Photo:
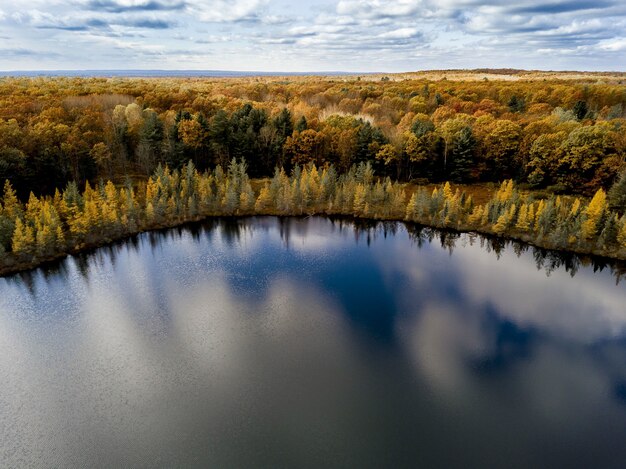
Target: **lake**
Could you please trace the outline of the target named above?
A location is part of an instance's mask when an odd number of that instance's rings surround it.
[[[3,467],[224,467],[625,467],[626,443],[626,281],[617,282],[625,267],[566,256],[469,234],[457,235],[397,223],[361,224],[323,218],[256,218],[214,220],[174,230],[149,233],[28,273],[0,279],[0,460]]]

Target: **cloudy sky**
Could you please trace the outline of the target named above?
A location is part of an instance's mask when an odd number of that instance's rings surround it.
[[[421,69],[503,67],[561,70],[626,70],[626,0],[339,0],[50,0],[0,0],[0,70],[87,69],[178,69],[280,71],[408,71]]]

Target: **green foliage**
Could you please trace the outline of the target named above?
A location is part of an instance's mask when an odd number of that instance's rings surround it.
[[[588,106],[586,102],[587,101],[580,100],[575,103],[575,104],[572,110],[576,118],[576,119],[581,120],[585,118],[587,116],[588,112]]]
[[[510,99],[508,103],[508,106],[511,111],[515,113],[519,113],[524,111],[526,106],[525,104],[525,100],[524,99],[517,96],[518,95],[513,95]]]
[[[619,177],[615,182],[609,191],[607,195],[610,208],[621,213],[626,213],[626,171],[623,171]]]
[[[450,175],[452,181],[459,182],[467,182],[471,181],[471,173],[475,164],[474,157],[474,153],[476,145],[476,141],[470,127],[464,127],[457,135],[452,145],[451,158],[451,168]]]

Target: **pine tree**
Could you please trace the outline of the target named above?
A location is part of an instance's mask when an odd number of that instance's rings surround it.
[[[155,213],[154,208],[152,202],[148,202],[146,208],[146,219],[149,224],[153,223],[155,219]]]
[[[222,202],[222,208],[225,214],[232,215],[234,214],[238,207],[240,198],[234,182],[230,179],[226,181],[225,193]]]
[[[585,220],[581,226],[583,239],[590,239],[595,236],[598,230],[598,223],[607,209],[606,196],[605,192],[601,189],[598,190],[585,210]]]
[[[255,204],[255,211],[259,213],[265,213],[272,208],[273,202],[270,190],[269,184],[265,184],[265,185],[261,190]]]
[[[248,211],[253,209],[255,205],[255,197],[251,187],[248,181],[246,181],[242,188],[240,196],[240,209],[244,211]]]
[[[520,208],[516,225],[516,228],[525,231],[529,231],[530,225],[528,219],[528,206],[525,202]]]
[[[44,225],[41,229],[37,231],[36,236],[36,247],[38,255],[46,255],[50,253],[54,248],[55,238],[55,234],[48,225]]]
[[[527,221],[528,219],[529,228],[531,231],[534,227],[535,215],[535,212],[534,203],[530,203],[528,208]]]
[[[626,171],[624,171],[612,186],[607,195],[608,200],[610,208],[621,213],[626,213]]]
[[[506,213],[501,215],[498,219],[496,224],[494,224],[492,228],[494,232],[500,235],[506,230],[508,222],[507,218],[507,214]]]
[[[537,218],[536,227],[540,234],[545,236],[551,232],[556,218],[555,203],[555,199],[549,199],[544,205],[540,213],[538,210],[536,220]]]
[[[3,201],[3,209],[5,216],[14,221],[17,217],[21,217],[23,213],[22,205],[18,199],[16,193],[11,184],[9,180],[5,180],[4,186]]]
[[[323,201],[320,200],[321,194],[322,193],[321,186],[321,180],[320,175],[316,166],[312,165],[309,169],[308,185],[310,193],[311,200],[314,205],[316,205]]]
[[[539,226],[539,221],[545,209],[545,203],[543,199],[539,201],[535,214],[534,219],[534,226],[536,232]]]
[[[29,195],[29,199],[26,205],[25,217],[24,221],[32,226],[36,226],[40,220],[41,215],[42,207],[41,201],[36,197],[32,191],[31,191]]]
[[[482,224],[482,220],[484,213],[484,206],[480,205],[474,207],[473,212],[469,215],[468,219],[468,223],[473,227],[477,227]]]
[[[303,115],[297,123],[294,130],[298,132],[302,132],[308,129],[308,125],[307,120],[304,115]]]
[[[620,225],[621,227],[618,234],[618,240],[622,247],[626,249],[626,214],[624,215],[623,215],[620,221]]]
[[[325,168],[323,171],[320,183],[320,196],[323,201],[327,201],[331,200],[334,195],[336,189],[337,183],[337,173],[333,166],[328,167],[330,168]]]
[[[501,215],[499,217],[496,223],[492,228],[498,235],[502,235],[507,229],[509,225],[515,217],[516,207],[514,203],[510,208]]]
[[[457,182],[465,182],[469,180],[471,175],[471,170],[475,167],[474,158],[474,152],[476,145],[476,140],[473,135],[471,127],[464,127],[458,134],[453,144],[451,155],[451,170],[450,175],[452,179]]]
[[[65,234],[61,226],[57,226],[55,234],[55,248],[57,252],[63,252],[66,246],[65,245],[66,243]]]
[[[575,103],[575,104],[573,108],[573,112],[575,116],[578,120],[582,120],[583,119],[587,116],[588,110],[588,106],[586,102],[587,101],[580,100]]]
[[[490,216],[490,211],[488,206],[483,206],[482,217],[480,224],[483,226],[485,226],[489,224]]]
[[[504,193],[504,197],[503,201],[510,201],[514,199],[515,191],[515,189],[514,184],[512,179],[509,179],[506,183],[506,188]]]
[[[417,207],[418,199],[417,192],[414,192],[409,200],[409,201],[406,208],[405,217],[407,220],[411,220],[415,221],[417,218],[417,211],[418,211]]]
[[[365,186],[362,184],[357,184],[356,189],[354,194],[353,209],[354,213],[358,214],[362,214],[366,200],[366,195],[367,197]]]
[[[619,221],[616,214],[610,214],[606,219],[606,221],[599,238],[599,243],[601,247],[613,247],[618,242],[619,228]]]
[[[16,218],[15,223],[15,230],[12,239],[12,251],[16,254],[27,254],[33,252],[35,245],[35,240],[33,230],[30,226],[24,224],[20,218]]]
[[[570,212],[570,217],[577,217],[580,212],[580,208],[581,202],[580,204],[580,199],[576,198],[573,204],[572,205]]]
[[[402,188],[398,187],[394,187],[394,189],[391,200],[391,213],[395,216],[402,213],[404,209],[406,198],[406,193]]]

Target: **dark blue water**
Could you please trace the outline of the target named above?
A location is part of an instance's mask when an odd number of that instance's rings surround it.
[[[319,218],[299,219],[254,218],[236,221],[219,221],[162,233],[148,233],[123,243],[69,259],[53,267],[0,280],[0,460],[3,467],[302,467],[625,467],[626,443],[626,285],[615,281],[620,268],[464,235],[453,236],[396,224],[361,226]]]

